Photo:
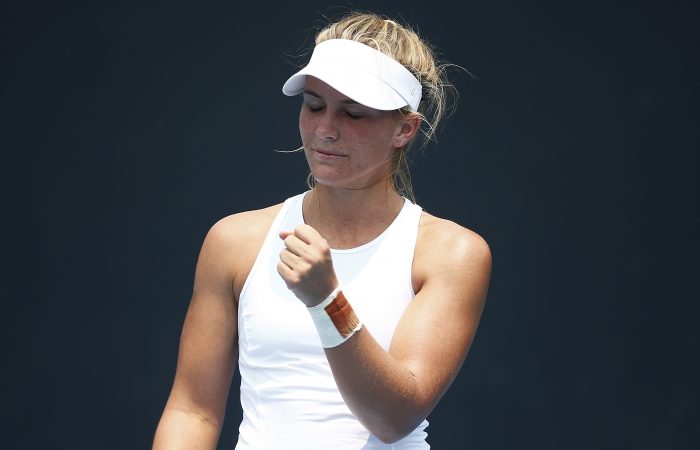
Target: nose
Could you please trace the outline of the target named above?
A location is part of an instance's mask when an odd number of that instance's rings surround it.
[[[316,136],[321,139],[326,140],[336,140],[338,137],[338,129],[335,121],[331,112],[328,111],[329,108],[326,108],[323,112],[317,124],[316,129]]]

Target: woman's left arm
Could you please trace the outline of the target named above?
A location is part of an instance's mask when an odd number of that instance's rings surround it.
[[[465,358],[476,331],[485,300],[491,269],[491,255],[487,243],[476,234],[451,222],[425,215],[419,231],[413,263],[412,275],[417,294],[400,320],[388,353],[381,347],[364,327],[339,346],[325,349],[336,383],[348,407],[366,428],[384,442],[395,442],[408,434],[426,418],[455,378]],[[288,249],[283,252],[278,270],[294,293],[309,306],[312,298],[319,300],[337,285],[331,262],[329,270],[330,251],[322,237],[308,225],[291,233],[282,234]]]

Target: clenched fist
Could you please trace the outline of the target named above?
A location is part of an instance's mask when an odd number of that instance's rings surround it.
[[[297,227],[292,231],[281,231],[279,235],[286,247],[280,252],[280,261],[277,266],[278,272],[290,290],[309,308],[322,302],[335,288],[338,284],[332,261],[330,248],[326,240],[312,227],[304,224]]]

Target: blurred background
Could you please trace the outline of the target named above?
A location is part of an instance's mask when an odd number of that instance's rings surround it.
[[[488,301],[476,339],[459,377],[429,419],[429,442],[435,449],[700,449],[700,381],[698,266],[698,36],[697,2],[552,2],[342,1],[248,2],[174,2],[16,2],[2,6],[1,160],[3,253],[2,264],[3,415],[4,449],[148,449],[174,377],[180,330],[190,297],[197,254],[208,228],[223,216],[276,203],[307,188],[304,156],[274,152],[299,147],[297,117],[300,99],[283,97],[280,87],[311,47],[315,30],[354,9],[371,10],[411,24],[450,62],[469,70],[451,72],[461,96],[458,109],[425,152],[414,156],[413,176],[417,202],[432,214],[451,219],[480,233],[492,246],[494,269]],[[241,416],[235,379],[219,449],[233,449]]]

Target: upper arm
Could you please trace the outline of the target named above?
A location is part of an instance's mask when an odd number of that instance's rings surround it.
[[[391,344],[390,353],[414,374],[420,390],[421,401],[429,412],[448,388],[462,365],[475,334],[485,301],[491,269],[491,255],[488,245],[480,236],[453,223],[433,218],[426,230],[420,233],[414,258],[413,276],[419,280],[420,289],[400,321]]]
[[[276,205],[265,209],[236,214],[222,219],[212,226],[203,242],[196,267],[193,293],[182,331],[175,379],[165,410],[177,410],[196,417],[219,428],[223,419],[230,385],[238,355],[237,330],[237,298],[258,253],[268,229],[281,205]]]
[[[168,408],[175,408],[197,413],[206,420],[219,421],[223,416],[230,383],[237,356],[237,311],[232,284],[234,266],[231,259],[231,247],[235,245],[235,241],[226,222],[226,218],[216,224],[209,230],[201,249],[196,268],[193,293],[185,320],[181,337],[176,376],[168,403]]]

